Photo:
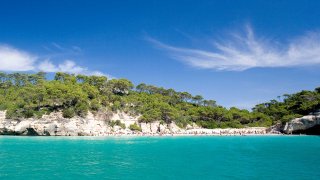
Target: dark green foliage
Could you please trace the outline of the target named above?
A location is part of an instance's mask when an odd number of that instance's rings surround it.
[[[133,125],[132,123],[129,127],[130,130],[135,131],[140,131],[141,133],[142,130],[140,126],[135,123]]]
[[[72,108],[67,108],[63,110],[63,117],[66,118],[71,118],[75,116],[75,110]]]
[[[120,123],[122,122],[119,120],[115,120],[117,121],[109,121],[109,125],[112,127],[117,126],[119,126],[123,129],[127,128],[126,127],[124,123]]]
[[[129,80],[123,79],[113,79],[108,82],[108,87],[114,94],[121,95],[125,95],[129,93],[129,92],[134,86]]]
[[[186,128],[188,124],[191,124],[192,122],[191,120],[190,122],[190,117],[188,116],[179,116],[176,120],[175,118],[175,122],[178,127],[182,128]]]
[[[96,111],[97,111],[102,107],[100,103],[97,99],[93,99],[90,103],[91,110]]]
[[[74,110],[75,108],[75,112],[78,116],[85,117],[87,115],[88,109],[88,104],[85,102],[79,102],[75,105]]]
[[[237,128],[249,126],[268,126],[280,122],[284,123],[294,118],[305,115],[320,109],[320,88],[316,88],[315,91],[302,91],[295,94],[287,95],[283,96],[282,101],[272,100],[269,102],[261,104],[255,106],[252,112],[235,108],[228,109],[218,105],[215,100],[207,100],[199,95],[194,96],[187,92],[178,92],[172,89],[167,89],[142,83],[135,87],[128,79],[113,79],[109,80],[105,77],[101,76],[94,76],[76,75],[64,73],[56,73],[54,80],[46,80],[46,75],[42,72],[35,74],[24,74],[18,73],[8,74],[0,72],[0,110],[7,110],[6,118],[28,118],[30,117],[39,118],[43,115],[55,111],[62,111],[65,118],[70,118],[76,116],[80,116],[85,117],[89,111],[111,110],[115,112],[122,111],[134,115],[141,115],[139,121],[149,123],[149,122],[158,121],[165,123],[175,122],[179,127],[186,127],[190,124],[194,123],[206,128],[222,128],[233,127]],[[125,129],[125,125],[118,121],[111,121],[110,125],[118,125]]]
[[[319,88],[316,88],[315,91],[302,91],[295,94],[290,94],[292,95],[285,94],[282,101],[272,100],[269,102],[261,104],[256,105],[253,109],[253,112],[257,112],[262,113],[268,116],[269,116],[272,121],[273,124],[280,122],[283,123],[287,122],[292,119],[295,118],[303,116],[316,111],[320,109],[320,95]]]
[[[113,105],[112,106],[112,111],[115,112],[118,110],[120,110],[121,106],[121,105],[120,101],[114,101]]]

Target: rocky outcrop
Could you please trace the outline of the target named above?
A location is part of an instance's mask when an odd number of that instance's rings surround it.
[[[52,113],[49,115],[45,115],[41,118],[37,119],[32,118],[24,119],[5,119],[2,117],[0,121],[0,134],[23,135],[31,135],[64,136],[72,136],[87,135],[92,136],[101,135],[108,132],[109,128],[104,120],[97,120],[91,112],[86,118],[76,117],[69,119],[63,118],[61,111],[56,113]]]
[[[274,134],[282,134],[283,130],[283,127],[281,123],[278,123],[274,125],[268,128],[267,128],[266,132],[267,130],[267,133]]]
[[[0,135],[16,135],[39,136],[92,136],[125,135],[259,135],[267,133],[267,129],[262,127],[237,129],[236,128],[222,129],[205,129],[197,126],[195,123],[187,125],[187,127],[182,129],[174,123],[167,124],[157,121],[150,123],[138,123],[139,116],[132,116],[123,112],[112,113],[100,112],[93,114],[89,112],[85,118],[79,117],[67,118],[63,118],[61,112],[56,112],[49,115],[45,115],[41,118],[37,119],[33,118],[23,119],[5,119],[5,112],[0,110]],[[136,124],[140,126],[142,131],[141,132],[133,131],[129,128],[131,124]],[[115,125],[111,127],[109,122],[118,120],[126,126],[125,128]]]
[[[287,122],[283,129],[283,132],[287,134],[291,134],[300,133],[309,134],[308,132],[311,131],[313,131],[309,133],[312,134],[320,134],[320,129],[316,128],[320,126],[320,115],[307,115],[309,116],[304,116],[300,118],[296,118],[292,120],[289,122]]]
[[[123,123],[124,123],[126,127],[129,127],[131,124],[138,123],[138,120],[140,116],[133,116],[123,112],[119,112],[115,113],[112,113],[112,115],[105,119],[108,121],[109,120],[114,121],[119,120]]]
[[[139,123],[138,120],[139,116],[131,116],[123,112],[111,113],[96,113],[95,115],[89,112],[85,118],[79,117],[67,118],[63,118],[61,112],[56,112],[49,115],[45,115],[38,119],[33,118],[23,119],[5,119],[5,111],[0,111],[0,135],[28,135],[51,136],[96,136],[119,135],[144,134],[169,134],[173,133],[180,132],[180,128],[173,123],[168,125],[165,125],[159,122],[147,123]],[[142,132],[134,132],[129,129],[130,125],[135,124],[135,123],[141,126]],[[109,121],[115,121],[118,120],[122,123],[125,124],[125,128],[116,125],[112,127],[109,125]]]

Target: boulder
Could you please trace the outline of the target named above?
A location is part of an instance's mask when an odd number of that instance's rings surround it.
[[[298,133],[303,133],[309,129],[320,125],[320,115],[308,115],[300,118],[296,118],[286,123],[286,124],[283,129],[283,132],[287,134]]]

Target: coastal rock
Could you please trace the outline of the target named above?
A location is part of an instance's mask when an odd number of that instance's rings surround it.
[[[170,128],[171,133],[182,133],[183,130],[174,123],[170,123],[168,126],[169,130]]]
[[[287,134],[298,133],[303,133],[309,129],[314,128],[317,126],[320,126],[320,115],[308,115],[300,118],[296,118],[292,120],[289,122],[287,122],[283,129],[283,132]],[[314,132],[316,133],[320,133],[319,130],[318,132]]]
[[[185,128],[181,128],[174,123],[166,124],[160,121],[156,121],[149,123],[138,123],[139,116],[133,116],[123,112],[109,113],[111,112],[98,112],[94,114],[90,112],[86,117],[81,117],[77,116],[69,119],[63,117],[61,112],[54,112],[48,115],[44,115],[40,118],[33,118],[9,119],[5,119],[5,111],[0,111],[0,135],[25,135],[32,136],[30,135],[43,136],[97,136],[120,135],[259,135],[267,133],[267,128],[261,127],[236,129],[238,128],[218,129],[207,129],[199,127],[194,123],[190,124]],[[125,128],[115,125],[111,128],[109,121],[115,121],[118,120],[125,125]],[[133,131],[128,128],[133,124],[136,124],[141,127],[142,132]]]
[[[141,128],[143,133],[149,134],[153,134],[164,133],[169,131],[166,126],[162,124],[158,121],[154,121],[156,122],[148,123],[140,123]]]
[[[98,114],[97,116],[89,112],[87,116],[83,118],[77,116],[69,119],[63,117],[61,112],[55,112],[48,115],[45,115],[38,119],[33,118],[23,119],[5,119],[5,112],[0,110],[0,134],[5,135],[30,135],[53,136],[103,136],[107,135],[111,133],[118,133],[123,134],[130,133],[130,129],[123,129],[118,126],[111,127],[107,124],[110,119],[106,119],[104,115]],[[115,115],[122,118],[119,119],[129,127],[131,123],[137,122],[137,117],[130,117],[124,113]]]
[[[151,124],[145,123],[140,123],[140,126],[142,130],[142,132],[149,133],[151,132],[150,125]]]
[[[0,122],[5,119],[6,113],[6,111],[0,111]]]
[[[276,134],[281,134],[282,130],[283,132],[283,127],[281,123],[278,123],[274,125],[268,128],[267,127],[267,131],[266,129],[267,133]]]
[[[109,113],[109,115],[106,119],[106,120],[117,121],[115,120],[120,120],[121,123],[125,124],[126,127],[129,127],[131,124],[138,123],[138,120],[140,116],[133,116],[123,112],[118,111],[117,113],[114,113],[110,115]],[[100,119],[102,118],[97,118]]]

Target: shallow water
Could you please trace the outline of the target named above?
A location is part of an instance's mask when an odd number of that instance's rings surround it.
[[[87,178],[96,179],[106,178],[111,179],[272,179],[320,179],[320,136],[284,136],[208,137],[121,137],[117,138],[65,137],[18,137],[0,136],[0,179],[83,179]]]

